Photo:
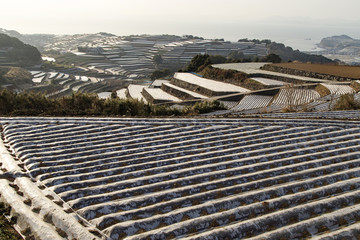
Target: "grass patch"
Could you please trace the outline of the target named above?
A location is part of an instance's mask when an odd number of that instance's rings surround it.
[[[356,81],[352,81],[350,85],[350,86],[356,90],[356,92],[359,92],[360,90],[360,83]]]
[[[319,93],[321,97],[327,96],[327,95],[331,94],[330,90],[324,86],[320,84],[315,88],[315,92],[316,91]]]
[[[355,101],[354,96],[353,94],[344,94],[346,95],[342,95],[337,101],[335,105],[333,110],[356,110],[360,109],[360,105],[359,103]]]
[[[32,79],[31,73],[22,68],[17,67],[13,67],[9,68],[0,67],[0,84],[13,84],[17,85],[28,84],[33,84]]]
[[[12,226],[12,224],[8,222],[8,221],[4,216],[7,212],[7,210],[2,202],[1,204],[0,202],[0,239],[3,240],[19,240],[23,239]]]

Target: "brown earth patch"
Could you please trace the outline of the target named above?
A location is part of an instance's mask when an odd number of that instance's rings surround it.
[[[299,63],[279,63],[277,64],[271,64],[274,66],[285,68],[312,72],[330,75],[338,76],[346,78],[360,79],[360,67],[358,66],[351,66],[337,65],[321,64]]]

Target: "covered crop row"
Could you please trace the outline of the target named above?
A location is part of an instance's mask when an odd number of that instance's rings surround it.
[[[325,120],[247,119],[113,119],[49,118],[3,118],[1,122],[4,141],[13,155],[25,169],[34,182],[45,186],[43,193],[53,195],[55,200],[61,199],[64,211],[88,222],[109,239],[170,239],[174,238],[195,239],[226,239],[243,238],[266,239],[321,237],[327,238],[332,231],[338,238],[358,233],[360,217],[360,125],[356,122]]]
[[[328,89],[329,89],[330,93],[333,94],[339,95],[348,94],[354,93],[356,91],[353,88],[348,85],[344,85],[326,84],[322,83],[321,85],[322,85]]]
[[[312,101],[313,100],[320,98],[320,96],[315,90],[307,89],[286,88],[280,90],[279,94],[272,104],[277,105],[295,105],[295,106],[308,103]]]
[[[247,110],[251,109],[255,109],[260,108],[267,107],[273,98],[272,96],[257,95],[253,94],[255,95],[247,95],[240,101],[238,105],[233,108],[232,109],[232,110],[237,111]]]

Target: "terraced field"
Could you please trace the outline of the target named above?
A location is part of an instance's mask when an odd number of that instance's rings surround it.
[[[260,95],[252,94],[254,95],[247,95],[240,101],[238,105],[231,109],[231,110],[238,111],[261,108],[266,107],[267,107],[273,98],[272,96],[268,96]]]
[[[277,97],[273,102],[272,104],[277,105],[299,105],[308,103],[316,99],[320,98],[320,94],[314,90],[308,89],[298,89],[293,88],[289,89],[281,89]]]
[[[254,78],[250,78],[253,80],[259,82],[259,83],[264,85],[265,86],[271,86],[275,87],[277,86],[281,86],[285,85],[285,83],[281,81],[280,81],[266,78],[256,77],[252,77]]]
[[[131,98],[136,99],[140,101],[144,101],[145,103],[147,102],[143,95],[142,94],[143,89],[146,87],[146,86],[131,84],[128,87],[128,93]]]
[[[163,83],[162,89],[167,90],[168,92],[176,94],[177,93],[185,98],[192,99],[203,99],[208,98],[205,96],[192,91],[178,87],[177,86],[170,83]]]
[[[198,88],[202,88],[207,90],[213,93],[213,95],[224,95],[224,93],[230,94],[233,93],[239,93],[248,92],[249,90],[232,84],[220,82],[219,81],[203,78],[193,74],[189,73],[184,73],[178,72],[174,74],[174,78],[188,84],[196,86]]]
[[[331,95],[332,94],[338,95],[349,94],[354,93],[355,91],[353,88],[347,85],[343,85],[325,84],[320,84],[328,89],[329,89]]]
[[[127,98],[126,93],[127,89],[123,88],[125,89],[121,89],[116,91],[117,95],[120,99],[126,99]]]
[[[27,226],[27,232],[35,232],[40,225],[47,229],[47,236],[37,235],[39,239],[157,239],[233,239],[238,238],[261,239],[303,239],[311,237],[315,239],[360,239],[360,126],[359,122],[330,120],[240,119],[129,119],[41,118],[1,118],[2,140],[8,150],[0,149],[3,176],[13,176],[2,180],[0,191],[3,201],[7,192],[13,191],[19,203],[12,205],[15,213],[18,206],[37,220],[44,220]]]
[[[168,102],[178,102],[182,101],[178,98],[170,94],[159,88],[144,88],[143,92],[141,93],[145,96],[149,96],[148,97],[147,99],[151,99],[151,102],[155,104],[155,103]]]
[[[326,111],[326,109],[322,109],[323,112],[304,112],[282,113],[281,112],[275,113],[265,113],[257,114],[259,113],[248,114],[253,117],[255,116],[257,117],[270,118],[277,118],[304,119],[310,119],[308,118],[317,119],[333,119],[354,120],[360,120],[360,111],[356,110],[340,111]]]

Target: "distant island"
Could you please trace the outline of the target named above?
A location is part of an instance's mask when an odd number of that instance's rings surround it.
[[[339,51],[350,50],[350,52],[349,53],[360,52],[360,40],[354,39],[346,35],[341,35],[339,36],[335,36],[323,38],[319,44],[319,46],[328,50],[334,50]]]
[[[349,36],[345,35],[335,36],[327,37],[322,39],[318,46],[324,50],[317,52],[320,54],[332,59],[338,59],[348,64],[355,65],[360,65],[360,39],[354,39]]]

